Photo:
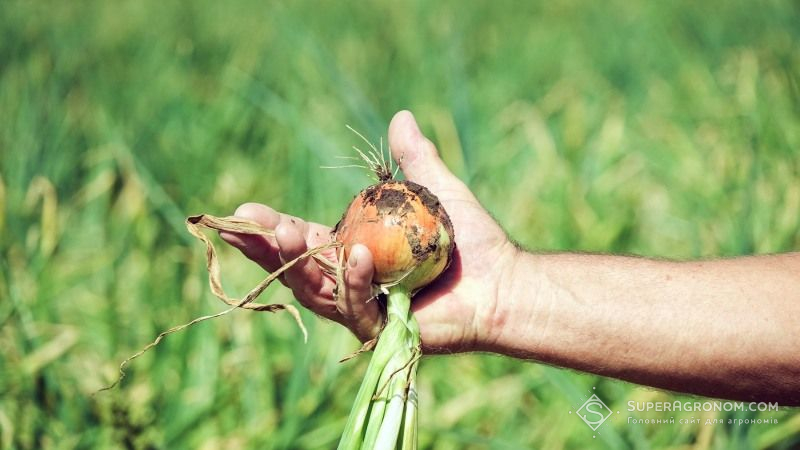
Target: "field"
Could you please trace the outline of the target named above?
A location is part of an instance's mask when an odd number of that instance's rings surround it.
[[[800,250],[800,2],[689,1],[373,2],[154,1],[9,1],[0,6],[0,449],[134,448],[253,449],[330,449],[336,445],[367,360],[336,362],[358,347],[347,331],[303,312],[311,336],[307,345],[289,316],[239,311],[172,336],[132,365],[120,389],[91,397],[92,392],[114,379],[117,365],[163,329],[224,308],[208,291],[202,246],[185,231],[183,217],[194,213],[230,214],[243,201],[257,201],[318,222],[335,223],[352,196],[370,180],[358,169],[324,170],[358,142],[345,123],[378,141],[396,110],[411,109],[448,162],[516,241],[530,250],[626,253],[680,259]],[[551,367],[489,355],[473,354],[424,358],[421,367],[421,449],[613,448],[664,449],[799,448],[799,411],[670,413],[627,412],[628,401],[695,401],[690,398]],[[227,246],[223,253],[223,280],[229,292],[244,294],[264,273]],[[572,413],[592,387],[617,414],[595,434]],[[291,302],[289,291],[274,285],[261,300]],[[626,418],[675,420],[675,424],[629,424]],[[777,424],[737,425],[726,420],[778,420]],[[706,420],[723,418],[725,425],[705,425]]]

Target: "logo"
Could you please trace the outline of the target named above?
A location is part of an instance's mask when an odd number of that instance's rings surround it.
[[[613,411],[592,391],[596,389],[595,387],[588,391],[591,395],[587,398],[581,406],[574,411],[593,431],[597,432],[598,428],[610,417],[613,415]],[[572,414],[574,410],[570,410],[569,413]],[[581,400],[585,399],[581,396]],[[620,414],[618,410],[616,414]],[[592,438],[596,438],[595,434]]]
[[[576,413],[593,431],[597,430],[613,413],[603,401],[595,394],[594,394],[586,400]]]

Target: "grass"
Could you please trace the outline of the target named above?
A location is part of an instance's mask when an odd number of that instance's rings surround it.
[[[243,201],[259,201],[310,220],[333,223],[368,176],[355,170],[321,171],[357,141],[344,125],[350,124],[376,141],[395,110],[412,109],[447,161],[517,241],[532,249],[619,252],[674,258],[691,258],[788,251],[800,248],[800,18],[797,2],[578,2],[570,0],[517,4],[488,2],[288,3],[198,1],[182,5],[147,1],[5,2],[0,24],[0,448],[304,448],[333,448],[341,431],[367,361],[336,362],[357,347],[346,331],[304,313],[311,339],[305,346],[290,316],[239,312],[168,337],[156,350],[134,362],[121,390],[92,398],[89,394],[113,378],[117,364],[165,328],[224,308],[207,290],[202,249],[182,227],[184,215],[202,212],[226,215]],[[626,401],[688,399],[611,380],[489,355],[426,358],[420,366],[421,448],[450,449],[583,448],[593,445],[622,448],[796,448],[800,443],[800,416],[797,412],[720,414],[724,418],[778,418],[778,425],[626,424]],[[592,386],[620,416],[609,420],[596,440],[581,421],[567,413]],[[244,294],[263,274],[229,248],[222,256],[227,288]],[[284,303],[292,298],[285,289],[273,287],[265,300]],[[637,418],[670,418],[670,413],[630,413]]]

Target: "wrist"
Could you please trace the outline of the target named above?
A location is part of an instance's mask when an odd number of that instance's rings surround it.
[[[527,264],[527,253],[516,246],[508,240],[501,252],[501,257],[494,262],[495,271],[493,295],[489,298],[483,314],[479,316],[479,320],[476,326],[474,351],[486,351],[502,353],[501,349],[505,344],[509,330],[516,328],[515,323],[519,318],[514,305],[520,301],[520,297],[525,295],[525,291],[520,291],[520,278],[527,278],[528,274],[522,266]]]
[[[480,350],[520,357],[535,358],[542,341],[542,323],[546,323],[545,314],[540,310],[544,299],[542,275],[539,271],[536,256],[522,250],[512,244],[513,249],[507,260],[507,264],[501,272],[492,316],[487,319],[486,333]]]

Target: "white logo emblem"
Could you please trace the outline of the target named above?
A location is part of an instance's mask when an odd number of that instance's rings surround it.
[[[613,413],[603,401],[595,394],[591,395],[576,412],[587,425],[595,432]]]

